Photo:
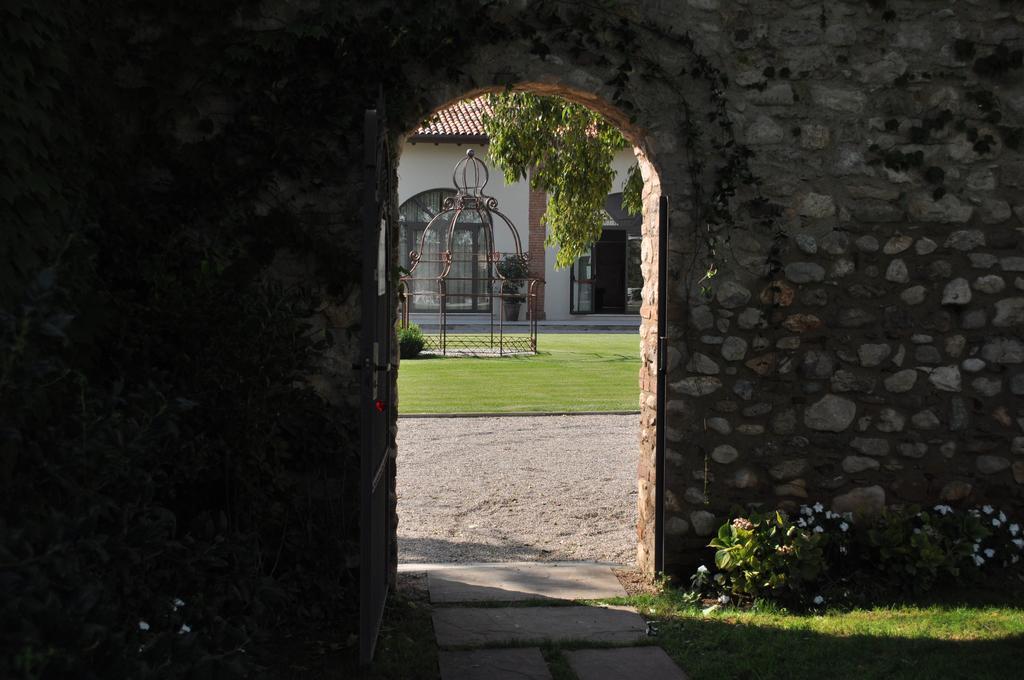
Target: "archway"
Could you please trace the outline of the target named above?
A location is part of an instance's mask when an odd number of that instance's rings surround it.
[[[402,123],[406,137],[423,120],[459,100],[505,89],[519,90],[560,97],[583,105],[601,114],[618,128],[633,146],[644,183],[642,207],[639,229],[640,271],[643,280],[639,313],[640,360],[637,392],[640,417],[636,462],[637,510],[636,541],[636,567],[649,576],[664,568],[659,542],[663,526],[659,504],[663,502],[656,490],[658,461],[657,432],[659,402],[657,385],[658,325],[658,303],[667,286],[664,279],[659,285],[659,235],[663,229],[658,222],[664,218],[661,176],[652,157],[650,134],[639,122],[639,117],[633,119],[595,93],[548,78],[518,83],[513,86],[474,88],[450,99],[436,93],[429,107],[403,119],[412,123]],[[677,148],[666,153],[667,158],[675,157],[680,161]],[[392,199],[397,206],[397,195]],[[397,549],[392,554],[397,558]]]

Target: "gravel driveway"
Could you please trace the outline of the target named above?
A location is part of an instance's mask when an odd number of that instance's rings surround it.
[[[398,427],[398,542],[400,562],[431,562],[591,560],[630,564],[635,561],[636,487],[639,415],[604,415],[455,418],[401,418]]]

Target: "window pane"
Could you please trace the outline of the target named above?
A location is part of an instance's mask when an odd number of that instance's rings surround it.
[[[641,246],[642,240],[638,238],[629,238],[627,245],[627,266],[626,312],[639,312],[642,301],[643,278],[641,267]]]
[[[593,313],[593,305],[592,259],[590,254],[578,258],[572,269],[573,279],[572,299],[573,303],[572,313]]]

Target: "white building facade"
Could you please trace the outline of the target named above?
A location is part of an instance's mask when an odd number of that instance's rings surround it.
[[[621,209],[621,193],[629,168],[636,162],[631,148],[618,151],[612,164],[616,174],[605,208],[606,218],[601,240],[569,268],[555,268],[557,248],[545,246],[546,231],[541,222],[547,199],[546,194],[531,189],[526,179],[509,184],[488,154],[488,144],[481,121],[485,103],[482,98],[460,102],[440,112],[435,119],[408,137],[402,145],[398,173],[401,232],[400,252],[403,266],[409,267],[409,251],[418,250],[424,227],[439,210],[444,199],[456,191],[451,171],[471,148],[491,171],[484,192],[497,200],[498,208],[515,224],[525,253],[529,255],[530,277],[544,280],[543,295],[537,300],[537,318],[548,323],[565,323],[569,325],[638,325],[642,283],[640,268],[640,216],[629,216]],[[448,318],[470,324],[490,311],[486,300],[487,244],[478,224],[460,221],[454,241],[458,253],[453,271],[459,280],[449,285]],[[411,320],[429,325],[436,317],[436,302],[428,296],[412,297]],[[493,248],[501,254],[515,251],[512,234],[496,223]],[[526,321],[526,309],[519,320]]]

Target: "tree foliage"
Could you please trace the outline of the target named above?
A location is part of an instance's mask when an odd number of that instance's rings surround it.
[[[548,192],[550,196],[542,221],[551,229],[546,243],[559,248],[555,263],[560,267],[570,266],[601,235],[605,199],[612,190],[616,172],[611,168],[615,153],[629,145],[621,132],[600,115],[584,106],[557,97],[521,92],[507,92],[488,96],[493,113],[484,116],[484,126],[490,141],[490,154],[509,182],[528,178],[532,188]],[[642,181],[635,164],[627,175],[623,192],[623,207],[633,214],[639,213]]]

